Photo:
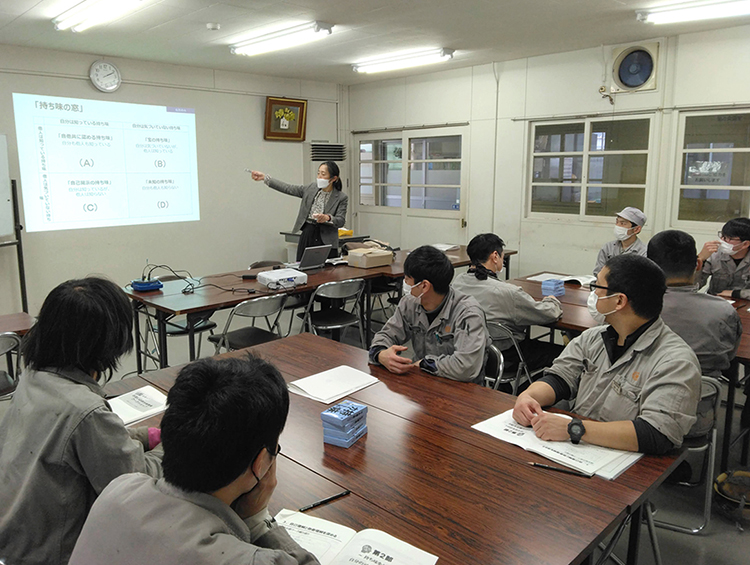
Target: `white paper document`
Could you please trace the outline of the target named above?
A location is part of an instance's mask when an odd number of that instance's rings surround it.
[[[445,252],[444,253],[448,251],[458,250],[459,249],[459,245],[457,244],[441,243],[436,243],[431,245],[438,250]]]
[[[545,441],[538,438],[531,427],[524,427],[512,418],[512,409],[494,417],[474,425],[473,428],[497,438],[543,456],[551,460],[584,473],[597,475],[608,480],[612,480],[639,459],[642,454],[591,445],[584,442],[575,445],[568,441]],[[563,417],[569,418],[568,416],[557,414]]]
[[[289,384],[289,391],[327,404],[329,404],[357,391],[365,388],[379,381],[376,377],[348,366],[344,365],[297,380]]]
[[[565,275],[550,273],[543,273],[529,277],[525,280],[540,282],[553,279],[576,284],[585,285],[596,281],[596,277],[592,275]]]
[[[112,411],[120,417],[126,426],[164,411],[166,407],[167,396],[152,386],[148,385],[124,394],[108,401]]]
[[[352,529],[326,520],[290,510],[284,509],[277,514],[276,521],[287,530],[291,537],[301,546],[315,555],[322,565],[339,565],[364,562],[375,565],[434,565],[438,560],[437,556],[428,553],[379,530],[367,529],[357,532]]]

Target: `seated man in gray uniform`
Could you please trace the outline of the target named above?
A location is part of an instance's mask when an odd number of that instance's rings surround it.
[[[168,395],[168,407],[162,421],[164,479],[158,480],[142,474],[124,475],[110,483],[95,503],[72,554],[69,565],[129,565],[135,563],[165,565],[251,563],[259,565],[280,565],[317,564],[318,560],[292,540],[284,528],[277,525],[266,508],[276,485],[276,458],[280,450],[278,440],[287,418],[290,399],[285,382],[274,365],[248,355],[244,358],[198,360],[183,368]]]
[[[710,275],[711,281],[707,292],[711,294],[735,298],[750,299],[750,218],[735,218],[725,223],[719,235],[719,240],[706,243],[698,256],[703,262],[701,273],[700,287],[704,286]]]
[[[588,306],[595,319],[603,317],[607,325],[588,329],[572,341],[540,380],[534,383],[518,397],[513,412],[515,420],[525,426],[533,426],[536,436],[544,440],[581,442],[630,451],[659,454],[679,446],[695,421],[701,386],[699,362],[688,345],[659,318],[666,286],[662,270],[648,259],[631,253],[610,259],[592,284],[592,298]],[[572,420],[541,410],[563,399],[572,399],[572,412],[597,421]]]
[[[374,337],[370,351],[370,362],[382,365],[391,372],[401,374],[416,366],[431,374],[454,380],[468,382],[482,382],[485,357],[485,351],[490,342],[485,323],[484,313],[475,299],[451,288],[450,284],[455,270],[446,254],[431,246],[422,246],[411,252],[404,262],[404,294],[394,314]],[[410,340],[417,359],[412,360],[399,354],[407,349],[404,344]]]
[[[485,313],[487,322],[498,322],[507,326],[519,343],[525,360],[531,370],[549,366],[562,351],[562,346],[539,340],[525,339],[528,326],[549,324],[559,319],[562,314],[561,303],[553,296],[547,296],[538,302],[521,288],[499,279],[498,275],[502,270],[504,254],[504,241],[494,233],[476,235],[470,242],[466,250],[473,264],[466,273],[458,275],[452,285],[453,289],[474,297]],[[509,339],[500,339],[492,336],[496,346],[502,351],[506,370],[514,370],[519,361],[519,355]]]
[[[646,246],[637,236],[641,231],[646,222],[646,217],[640,209],[633,207],[626,207],[616,215],[616,219],[614,233],[616,239],[605,244],[600,251],[598,255],[596,265],[593,271],[593,275],[597,276],[608,260],[616,256],[623,254],[631,253],[646,257]]]
[[[687,233],[676,230],[667,230],[654,235],[648,243],[648,257],[661,267],[666,277],[667,288],[661,317],[666,325],[684,339],[697,355],[703,375],[717,377],[728,368],[737,351],[742,333],[742,326],[739,315],[728,300],[697,292],[696,274],[701,272],[702,262],[697,256],[695,240]]]

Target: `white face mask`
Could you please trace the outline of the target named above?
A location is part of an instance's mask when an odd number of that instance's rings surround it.
[[[602,313],[598,311],[597,306],[598,301],[600,297],[592,290],[587,300],[587,307],[589,312],[592,317],[597,323],[598,325],[602,325],[606,323],[605,316],[609,315],[615,312],[616,308],[611,311],[606,313]],[[602,297],[603,298],[609,298],[617,295],[615,294]]]
[[[411,294],[412,289],[420,285],[422,283],[421,282],[414,285],[408,285],[404,279],[403,283],[402,284],[403,295],[406,296],[412,296],[413,298],[420,299],[423,293],[416,297]]]
[[[614,234],[616,239],[620,241],[624,241],[633,235],[628,233],[631,228],[627,228],[622,226],[616,225],[614,228]]]
[[[727,242],[723,241],[721,241],[719,249],[719,251],[725,254],[732,255],[736,253],[735,246]]]
[[[317,187],[320,189],[324,189],[328,187],[330,183],[330,179],[318,178],[317,179]]]

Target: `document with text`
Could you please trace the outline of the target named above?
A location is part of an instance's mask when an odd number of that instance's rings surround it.
[[[152,386],[148,385],[109,400],[108,402],[112,411],[122,419],[125,425],[131,424],[147,418],[159,413],[165,410],[167,397],[161,392]]]
[[[596,475],[609,480],[613,480],[640,458],[642,454],[602,447],[589,444],[582,442],[576,445],[568,441],[547,441],[539,439],[532,428],[523,426],[512,418],[512,409],[472,426],[475,429],[512,444],[517,445],[528,451],[536,453],[556,462],[584,473]],[[570,417],[562,414],[555,414],[566,418]]]
[[[294,540],[317,557],[322,565],[342,565],[352,563],[364,563],[375,565],[434,565],[439,558],[379,530],[367,529],[357,532],[350,528],[319,518],[291,510],[285,509],[276,514],[275,520],[285,528]]]

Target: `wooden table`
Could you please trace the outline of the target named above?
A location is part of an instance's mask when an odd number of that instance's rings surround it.
[[[403,262],[408,255],[408,251],[397,251],[393,262],[389,265],[367,269],[363,269],[346,265],[328,266],[318,270],[308,272],[307,284],[298,286],[293,289],[271,290],[254,280],[241,280],[243,274],[255,274],[272,269],[267,267],[250,270],[242,270],[205,276],[198,279],[166,281],[161,289],[147,292],[138,292],[127,286],[123,290],[133,302],[135,317],[134,330],[135,334],[137,373],[143,373],[139,313],[151,307],[156,313],[160,368],[168,367],[167,328],[171,319],[179,315],[187,315],[187,320],[190,360],[195,359],[194,326],[197,321],[208,316],[218,309],[231,308],[248,299],[283,292],[294,294],[308,292],[325,283],[353,279],[364,279],[366,283],[364,295],[359,306],[368,347],[371,339],[371,320],[372,316],[370,294],[372,280],[383,277],[394,279],[404,277]],[[464,245],[458,249],[446,253],[454,266],[459,267],[471,264]],[[195,286],[210,283],[220,288],[209,286],[200,288],[188,293],[183,292],[188,285],[188,280]],[[227,288],[236,289],[230,292]]]
[[[19,335],[23,335],[30,329],[34,322],[34,318],[27,313],[22,312],[5,315],[0,315],[0,333],[11,332],[15,333]]]
[[[471,429],[471,425],[513,407],[513,397],[468,383],[460,383],[429,376],[416,370],[404,376],[392,375],[382,368],[368,365],[366,351],[305,333],[252,348],[258,354],[276,364],[288,382],[344,363],[377,376],[382,381],[349,397],[368,405],[368,434],[348,450],[324,444],[320,413],[326,405],[292,394],[288,423],[281,438],[282,455],[393,515],[396,522],[412,525],[412,530],[387,529],[390,533],[440,556],[440,563],[501,563],[554,564],[581,563],[601,541],[630,515],[638,525],[643,503],[680,461],[679,456],[645,456],[615,481],[582,478],[528,467],[527,462],[545,459]],[[142,378],[165,391],[171,387],[180,367],[145,373]],[[432,550],[409,536],[416,530],[436,540]],[[630,548],[638,548],[640,527],[631,528]],[[628,562],[636,563],[637,550],[631,549]],[[244,355],[239,350],[219,357]]]

